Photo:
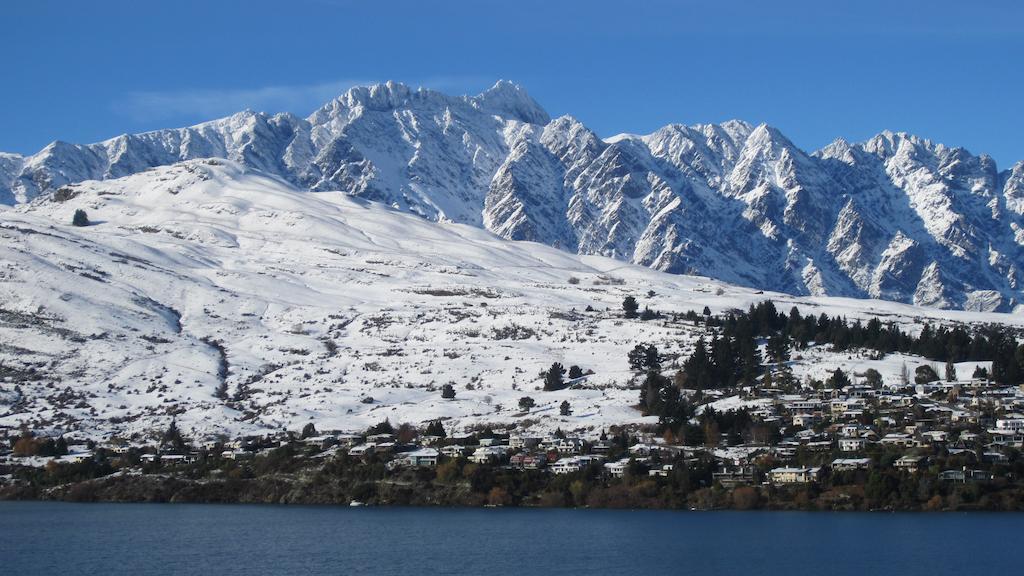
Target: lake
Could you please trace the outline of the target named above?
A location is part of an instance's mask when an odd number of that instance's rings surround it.
[[[439,509],[157,504],[82,504],[31,502],[0,502],[0,575],[103,574],[332,575],[437,574],[589,574],[650,575],[661,574],[799,574],[818,572],[833,575],[899,574],[903,576],[951,574],[1019,574],[1024,543],[1024,514],[907,514],[629,511],[538,509]]]

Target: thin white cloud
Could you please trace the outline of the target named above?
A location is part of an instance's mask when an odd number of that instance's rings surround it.
[[[205,119],[211,119],[228,115],[247,109],[272,113],[289,112],[304,116],[354,86],[374,84],[382,80],[350,79],[313,84],[297,85],[279,85],[250,88],[208,89],[193,89],[177,91],[146,91],[132,92],[112,104],[113,109],[118,113],[137,121],[149,122],[186,117]],[[453,94],[472,93],[489,87],[496,80],[480,76],[435,76],[414,81],[398,79],[412,86],[423,86]]]
[[[148,91],[132,92],[113,104],[115,111],[139,121],[148,121],[185,116],[212,118],[231,114],[247,108],[259,111],[276,112],[287,111],[304,115],[356,85],[374,83],[366,80],[342,80],[331,82],[303,85],[283,85],[233,89],[197,89],[177,91]]]

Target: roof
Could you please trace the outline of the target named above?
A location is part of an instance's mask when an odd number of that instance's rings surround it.
[[[872,459],[868,458],[836,458],[832,463],[833,466],[838,465],[851,465],[870,464]]]
[[[421,448],[419,449],[405,453],[404,457],[410,458],[414,457],[419,458],[425,458],[436,457],[439,455],[439,451],[433,448]]]

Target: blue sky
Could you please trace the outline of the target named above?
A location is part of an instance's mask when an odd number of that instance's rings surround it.
[[[1024,157],[1024,73],[1024,3],[1004,1],[972,2],[937,0],[910,2],[842,1],[709,2],[656,0],[625,2],[488,1],[320,0],[260,1],[12,1],[4,3],[0,46],[6,55],[0,100],[0,150],[30,154],[54,139],[86,143],[128,132],[192,124],[246,108],[306,114],[350,85],[392,79],[454,93],[477,93],[501,77],[521,83],[552,115],[573,114],[604,137],[621,132],[647,133],[666,123],[719,122],[733,117],[775,125],[806,150],[818,148],[838,136],[861,141],[883,129],[902,130],[995,157],[1002,168]]]

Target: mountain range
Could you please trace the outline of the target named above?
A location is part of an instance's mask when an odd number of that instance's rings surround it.
[[[1024,316],[934,309],[869,299],[796,296],[741,287],[711,279],[666,273],[596,255],[579,255],[534,242],[508,241],[476,226],[435,221],[337,191],[310,192],[264,172],[226,159],[195,159],[112,179],[63,185],[53,192],[0,213],[0,434],[25,428],[53,435],[74,431],[88,438],[154,438],[175,421],[190,438],[230,437],[300,429],[309,421],[326,430],[363,430],[382,421],[420,423],[442,419],[447,430],[466,430],[495,424],[596,433],[613,425],[655,423],[634,408],[638,393],[627,353],[642,341],[656,346],[670,367],[692,354],[697,340],[709,334],[704,322],[688,320],[686,312],[721,314],[771,299],[780,310],[894,324],[911,333],[926,323],[965,326],[996,323],[1022,328]],[[797,380],[825,380],[837,367],[855,376],[871,368],[895,382],[904,368],[925,360],[902,354],[876,356],[815,346],[796,354],[788,365]],[[539,375],[555,362],[584,369],[587,380],[560,391],[544,391]],[[654,319],[624,319],[622,304],[628,295],[656,313]],[[716,410],[747,406],[738,395],[714,404]],[[525,394],[538,402],[529,412],[516,407]],[[73,213],[87,212],[90,225],[74,226]],[[454,401],[441,396],[445,384],[458,390]],[[969,375],[977,365],[972,361],[956,368]],[[560,403],[570,401],[573,413],[560,415]]]
[[[737,121],[690,126],[671,124],[647,135],[620,135],[603,139],[572,116],[553,118],[519,86],[503,80],[477,96],[453,96],[392,82],[353,88],[304,119],[288,113],[271,115],[249,111],[194,126],[117,137],[87,146],[56,141],[34,155],[0,154],[0,204],[18,205],[69,192],[69,183],[118,178],[191,159],[220,157],[310,191],[337,190],[433,220],[479,226],[508,239],[535,241],[575,253],[607,256],[671,273],[702,275],[745,286],[800,295],[876,298],[941,308],[1010,312],[1022,304],[1024,240],[1024,161],[1002,171],[991,158],[903,133],[884,132],[863,143],[850,143],[840,139],[813,153],[801,150],[776,128]]]

